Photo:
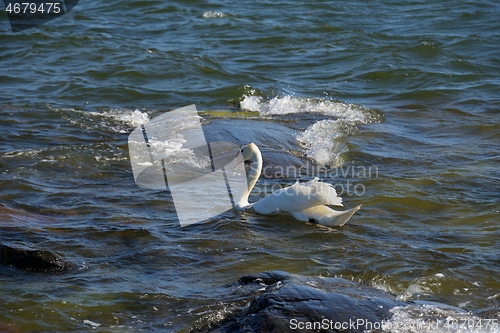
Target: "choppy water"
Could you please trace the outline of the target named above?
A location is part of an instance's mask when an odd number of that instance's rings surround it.
[[[349,1],[297,3],[282,1],[225,2],[227,1],[110,1],[103,3],[81,2],[68,14],[43,26],[13,34],[4,11],[0,12],[0,214],[1,243],[56,251],[79,266],[78,270],[56,275],[23,272],[11,267],[0,267],[0,322],[15,324],[21,332],[45,331],[60,332],[94,329],[105,331],[188,331],[195,326],[220,319],[249,301],[228,286],[244,274],[277,269],[305,275],[344,277],[388,291],[403,300],[436,301],[497,318],[500,304],[499,252],[500,218],[500,96],[500,5],[495,1]],[[257,142],[271,166],[315,162],[329,167],[324,180],[338,186],[347,207],[364,204],[346,227],[327,229],[296,221],[285,215],[267,216],[229,211],[220,218],[183,228],[178,225],[171,196],[165,191],[141,189],[135,185],[128,157],[127,137],[133,128],[169,110],[195,103],[201,111],[207,136],[230,135],[237,143]],[[295,178],[269,177],[257,183],[261,187],[292,184]],[[394,309],[397,318],[419,317],[408,310]]]

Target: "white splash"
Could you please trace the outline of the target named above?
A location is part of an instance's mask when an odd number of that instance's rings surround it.
[[[84,322],[83,323],[91,326],[95,329],[96,328],[102,325],[100,324],[86,319],[82,321]]]
[[[127,133],[129,127],[136,127],[147,123],[150,119],[149,115],[145,112],[139,110],[123,109],[112,109],[105,111],[88,111],[71,108],[49,108],[53,111],[63,113],[63,119],[65,119],[74,125],[90,130],[94,130],[100,127],[108,128],[120,133]]]
[[[184,164],[199,168],[208,168],[211,164],[210,160],[208,156],[196,156],[195,152],[191,149],[186,148],[182,148],[186,141],[183,137],[178,137],[168,141],[149,140],[149,145],[153,148],[152,151],[153,156],[161,160],[161,157],[168,156],[166,163],[169,164]],[[159,153],[160,157],[154,156]]]
[[[414,304],[406,306],[398,306],[391,309],[392,317],[390,320],[381,322],[384,332],[401,333],[418,333],[422,332],[441,333],[447,332],[460,333],[481,333],[498,332],[498,320],[488,320],[477,316],[462,309],[444,305],[422,303],[424,304]]]
[[[328,119],[326,120],[322,120],[310,126],[303,132],[298,134],[296,138],[303,146],[305,148],[307,156],[321,165],[332,163],[340,153],[341,148],[336,139],[343,135],[339,130],[341,120],[334,120]]]
[[[139,110],[135,110],[132,112],[123,110],[125,111],[119,112],[106,112],[102,114],[105,116],[110,117],[118,121],[126,123],[128,125],[135,127],[142,125],[148,122],[150,119],[148,114]]]
[[[317,98],[303,98],[287,95],[282,97],[278,96],[266,101],[262,97],[254,96],[245,96],[240,104],[242,109],[258,112],[263,115],[282,115],[296,113],[319,113],[328,116],[336,117],[340,119],[365,123],[369,121],[366,108],[353,104],[348,104]]]
[[[310,126],[303,132],[297,134],[296,139],[304,147],[307,156],[320,165],[336,165],[340,163],[336,158],[347,148],[340,143],[338,139],[358,132],[358,124],[367,124],[379,121],[378,116],[363,106],[338,102],[330,100],[317,98],[304,98],[288,95],[275,97],[269,100],[266,100],[258,96],[246,96],[246,94],[240,104],[242,109],[259,112],[262,115],[268,116],[273,115],[283,115],[303,113],[313,113],[322,115],[328,118],[319,121]]]
[[[203,13],[203,17],[206,18],[222,18],[227,16],[226,14],[221,12],[215,11],[207,11]]]

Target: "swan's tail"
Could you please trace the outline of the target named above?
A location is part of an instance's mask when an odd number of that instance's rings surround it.
[[[317,221],[319,224],[331,227],[336,226],[341,226],[348,222],[348,221],[361,207],[361,205],[360,205],[348,210],[339,212],[335,211],[335,212],[324,216]]]
[[[360,209],[361,205],[345,211],[338,211],[334,210],[329,207],[322,205],[311,207],[301,211],[291,213],[295,218],[299,220],[304,221],[314,222],[322,225],[331,227],[344,225],[352,216],[356,212]]]

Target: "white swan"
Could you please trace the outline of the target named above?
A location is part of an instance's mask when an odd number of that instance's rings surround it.
[[[250,160],[252,162],[251,169],[247,177],[247,183],[240,190],[234,199],[237,203],[235,207],[238,210],[244,210],[249,208],[253,208],[255,212],[262,214],[268,214],[279,211],[289,212],[297,219],[301,221],[314,222],[326,226],[342,226],[349,220],[354,213],[360,209],[361,205],[345,211],[335,211],[325,205],[331,205],[342,206],[342,198],[338,197],[335,190],[331,184],[320,182],[318,178],[312,180],[305,183],[299,184],[298,181],[293,185],[276,191],[255,203],[249,205],[248,198],[250,193],[258,179],[261,173],[262,165],[262,156],[260,150],[253,142],[241,148],[243,159],[240,163]]]

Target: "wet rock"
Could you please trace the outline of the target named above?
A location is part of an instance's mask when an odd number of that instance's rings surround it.
[[[261,177],[266,178],[295,178],[312,174],[310,169],[313,167],[312,161],[302,158],[302,149],[295,138],[296,134],[296,128],[291,127],[292,123],[284,123],[266,120],[248,119],[241,120],[235,119],[217,119],[211,118],[203,124],[203,129],[207,142],[231,142],[238,147],[253,142],[260,147],[263,157],[263,164]],[[270,147],[279,147],[277,150]]]
[[[0,333],[19,333],[19,329],[18,331],[14,324],[8,324],[0,322]]]
[[[23,270],[44,271],[61,271],[70,269],[74,267],[73,264],[66,261],[59,255],[53,252],[45,250],[31,250],[16,248],[0,244],[0,264],[3,265],[13,266]]]
[[[391,317],[390,309],[406,303],[396,301],[392,295],[365,285],[341,279],[300,276],[278,271],[274,271],[241,277],[238,283],[242,286],[252,286],[261,292],[241,313],[223,321],[209,331],[213,333],[262,332],[362,332],[368,330],[379,331],[381,323]]]

